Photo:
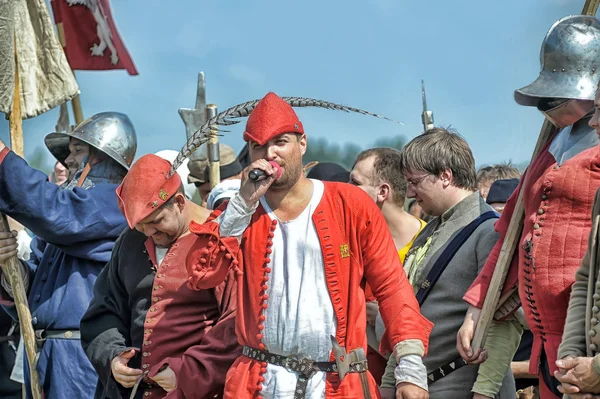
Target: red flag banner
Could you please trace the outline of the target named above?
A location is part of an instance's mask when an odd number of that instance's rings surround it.
[[[75,70],[98,70],[125,69],[131,75],[138,75],[137,70],[117,30],[110,8],[109,0],[51,0],[55,21],[59,30],[64,31],[64,50],[71,68]]]

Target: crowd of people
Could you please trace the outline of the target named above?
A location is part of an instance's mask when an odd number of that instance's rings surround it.
[[[210,162],[192,158],[171,173],[178,152],[167,150],[136,157],[137,134],[128,116],[114,111],[93,115],[69,133],[49,133],[44,142],[57,161],[51,177],[33,168],[0,141],[0,211],[10,217],[13,231],[0,234],[0,263],[16,255],[29,301],[38,352],[34,363],[45,399],[80,398],[374,398],[395,399],[453,398],[600,398],[600,264],[598,243],[600,222],[600,77],[596,72],[600,47],[600,21],[590,16],[570,16],[555,22],[542,43],[542,70],[535,82],[514,92],[518,104],[539,109],[554,126],[554,132],[523,174],[509,163],[484,166],[478,170],[469,143],[455,131],[437,126],[416,136],[401,149],[371,148],[359,153],[350,171],[333,163],[303,159],[311,138],[290,104],[269,92],[249,115],[244,134],[248,152],[241,158],[228,146],[220,144],[220,183],[210,181]],[[5,398],[32,397],[30,371],[19,332],[12,288],[5,275],[0,273],[0,397]],[[494,287],[492,277],[509,238],[517,235],[517,243],[503,287]],[[483,349],[471,345],[478,322],[483,317],[494,316]],[[481,314],[485,299],[492,290],[503,291],[494,315]]]

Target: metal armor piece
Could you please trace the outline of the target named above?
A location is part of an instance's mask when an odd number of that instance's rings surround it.
[[[566,100],[559,105],[551,109],[542,112],[549,121],[555,126],[560,129],[571,125],[590,113],[594,108],[594,101],[588,100]]]
[[[58,132],[48,134],[45,138],[45,144],[56,159],[63,164],[70,152],[68,146],[71,138],[75,138],[84,142],[104,153],[128,170],[135,156],[137,145],[137,139],[134,127],[131,121],[127,115],[115,112],[104,112],[95,115],[85,120],[75,128],[71,134]]]
[[[428,110],[425,89],[424,82],[425,81],[421,80],[422,90],[422,99],[423,109],[421,117],[424,128],[424,132],[430,129],[434,128],[434,123],[433,112],[430,110]]]
[[[346,353],[346,350],[341,346],[336,337],[330,336],[335,361],[340,380],[343,380],[346,374],[350,372],[352,366],[360,363],[367,364],[367,359],[363,348],[358,348]],[[368,378],[366,372],[368,365],[364,370],[359,372],[364,399],[372,399],[369,386]]]
[[[537,79],[528,86],[515,90],[514,97],[517,103],[526,106],[537,106],[540,98],[554,98],[588,100],[594,100],[595,94],[600,76],[600,21],[595,17],[583,15],[565,17],[555,22],[548,32],[542,44],[540,57],[541,71]]]

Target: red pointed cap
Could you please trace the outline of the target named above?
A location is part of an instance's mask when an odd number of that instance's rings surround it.
[[[158,156],[151,154],[143,156],[134,163],[120,185],[116,190],[118,200],[118,204],[130,228],[134,228],[135,225],[155,211],[173,196],[174,196],[180,187],[181,183],[181,179],[178,172],[169,177],[169,173],[171,168],[171,163]]]
[[[304,134],[303,126],[295,112],[291,106],[273,92],[270,92],[260,101],[250,115],[248,119],[243,137],[245,141],[253,141],[263,146],[267,141],[278,135],[286,133],[293,133]]]

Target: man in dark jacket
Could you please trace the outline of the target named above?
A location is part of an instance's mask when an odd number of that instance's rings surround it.
[[[130,226],[118,239],[109,262],[98,278],[94,290],[94,298],[81,322],[82,344],[100,379],[95,397],[115,399],[134,396],[143,397],[178,399],[211,398],[222,393],[227,370],[241,352],[235,332],[236,286],[233,271],[227,280],[213,289],[194,291],[189,288],[185,259],[195,238],[189,231],[190,221],[205,222],[210,212],[185,198],[181,179],[177,173],[167,177],[172,164],[150,153],[142,157],[134,164],[117,191],[120,206]]]

